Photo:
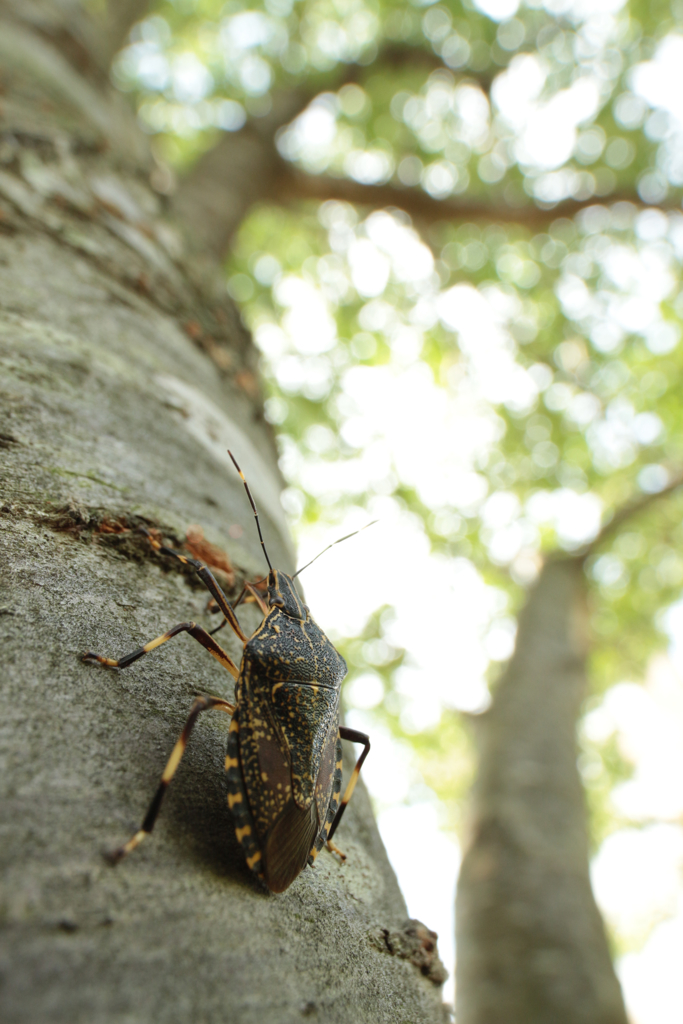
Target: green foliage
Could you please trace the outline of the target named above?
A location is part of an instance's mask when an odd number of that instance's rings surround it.
[[[600,744],[583,740],[579,765],[590,809],[592,827],[590,836],[592,851],[595,852],[606,838],[620,827],[626,824],[625,818],[615,812],[611,797],[614,786],[629,780],[633,774],[633,765],[625,759],[620,749],[616,735],[612,734],[607,740]]]
[[[217,137],[269,112],[276,94],[296,88],[312,102],[306,113],[279,133],[280,153],[303,171],[394,188],[395,208],[377,213],[332,200],[288,209],[265,205],[254,210],[241,228],[228,268],[228,286],[261,348],[268,391],[266,414],[279,432],[289,511],[296,524],[339,521],[348,509],[388,499],[419,523],[435,552],[470,559],[500,595],[505,614],[518,607],[544,553],[578,549],[615,516],[623,517],[587,561],[592,633],[591,678],[596,695],[623,678],[642,678],[650,656],[666,645],[662,612],[682,597],[683,498],[665,488],[683,469],[683,301],[678,285],[683,257],[683,131],[670,94],[641,83],[683,17],[681,3],[631,1],[601,13],[584,4],[533,0],[495,16],[493,0],[432,3],[359,0],[161,0],[116,63],[115,82],[136,95],[142,120],[162,150],[181,170]],[[458,825],[457,800],[471,780],[472,750],[460,716],[445,706],[439,726],[415,735],[406,724],[395,674],[410,656],[386,639],[391,610],[379,608],[360,635],[339,642],[351,669],[347,690],[351,704],[356,679],[373,677],[377,703],[366,711],[412,746],[426,782],[449,803],[449,822]],[[443,476],[460,480],[459,487],[432,487],[358,410],[353,381],[405,381],[422,416],[444,398],[468,423],[465,437],[424,440],[425,463],[433,445],[456,452],[443,462]],[[585,748],[583,759],[596,843],[617,825],[608,795],[628,770],[613,741]],[[463,207],[427,224],[403,212],[424,195]],[[623,511],[651,497],[630,519]]]
[[[396,686],[396,672],[407,660],[405,648],[395,648],[387,637],[387,628],[393,621],[393,610],[385,605],[371,615],[361,633],[355,637],[338,639],[334,642],[350,667],[344,690],[347,711],[359,706],[372,710],[376,721],[387,727],[396,738],[412,745],[424,781],[440,799],[444,812],[444,826],[459,831],[462,826],[466,795],[472,783],[475,763],[471,732],[461,714],[451,710],[445,710],[436,726],[416,732],[406,724],[403,715],[407,702],[406,697]]]

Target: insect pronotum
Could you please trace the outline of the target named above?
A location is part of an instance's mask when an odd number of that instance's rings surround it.
[[[225,618],[211,634],[192,621],[180,623],[124,657],[112,659],[87,651],[82,660],[122,669],[184,631],[194,638],[235,678],[235,703],[212,696],[197,696],[163,772],[155,794],[139,831],[109,856],[114,863],[121,860],[152,832],[165,792],[178,767],[199,713],[213,709],[231,715],[226,761],[228,804],[234,818],[236,834],[250,869],[274,892],[283,892],[307,865],[313,863],[323,845],[345,859],[332,840],[353,791],[371,744],[366,734],[339,725],[340,686],[348,668],[295,590],[294,579],[309,563],[292,576],[273,568],[267,552],[255,503],[243,474],[234,457],[229,453],[247,491],[268,569],[266,600],[255,586],[248,582],[232,607],[208,567],[165,546],[143,528],[152,548],[196,570]],[[241,628],[234,609],[244,600],[254,600],[264,613],[263,621],[249,638]],[[244,645],[240,668],[212,636],[227,623]],[[364,744],[342,798],[342,769],[341,740]]]

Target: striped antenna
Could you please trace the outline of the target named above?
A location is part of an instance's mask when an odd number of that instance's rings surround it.
[[[271,573],[273,570],[265,545],[260,525],[259,516],[255,504],[245,477],[231,451],[227,451],[243,483],[255,517],[257,527],[261,545],[268,565]]]
[[[378,522],[378,520],[374,520],[357,530],[331,543],[310,561],[294,573],[292,579],[299,575],[302,571],[308,567],[332,547],[354,536]]]

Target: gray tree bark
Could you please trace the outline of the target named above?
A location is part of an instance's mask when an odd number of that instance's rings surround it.
[[[612,968],[603,923],[593,897],[588,870],[588,848],[583,791],[576,763],[576,722],[585,690],[585,653],[583,557],[547,561],[520,617],[516,650],[500,682],[492,705],[479,724],[480,766],[472,800],[470,832],[459,880],[456,909],[458,951],[456,981],[458,1024],[627,1024],[620,987]]]
[[[206,594],[138,539],[133,528],[143,522],[179,545],[193,523],[230,558],[238,583],[263,569],[251,512],[224,450],[230,445],[248,473],[274,563],[291,571],[294,557],[278,500],[280,485],[272,437],[261,415],[254,352],[226,296],[218,264],[189,252],[149,184],[153,166],[135,122],[104,81],[71,60],[75,37],[81,54],[98,32],[76,4],[0,3],[0,51],[4,91],[0,113],[0,430],[2,541],[0,619],[3,639],[1,754],[0,1018],[7,1024],[162,1024],[179,1021],[288,1024],[307,1018],[338,1022],[431,1022],[443,1019],[432,940],[424,928],[405,925],[406,910],[361,788],[337,836],[349,859],[343,868],[326,852],[280,897],[264,891],[246,868],[226,806],[223,776],[227,723],[219,713],[201,716],[151,839],[114,870],[101,856],[137,829],[196,691],[232,697],[232,681],[207,654],[183,635],[121,673],[81,663],[86,648],[118,657],[180,621],[205,618]],[[227,648],[239,660],[239,645],[226,636]],[[256,625],[253,609],[244,613],[245,627]]]

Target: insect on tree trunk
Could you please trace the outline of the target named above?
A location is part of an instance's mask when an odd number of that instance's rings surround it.
[[[109,40],[102,25],[75,4],[0,3],[0,55],[3,87],[0,146],[0,307],[2,495],[2,847],[0,1016],[6,1024],[222,1021],[287,1024],[306,1016],[331,1022],[429,1022],[442,1020],[439,987],[430,980],[430,937],[423,927],[403,927],[407,912],[361,790],[335,838],[349,856],[345,868],[324,851],[281,897],[267,893],[246,867],[226,805],[224,762],[229,720],[217,713],[202,715],[163,808],[153,838],[114,870],[101,856],[137,827],[196,692],[232,698],[232,680],[199,646],[179,637],[121,674],[80,663],[86,648],[118,656],[181,621],[205,616],[206,597],[185,574],[154,553],[138,525],[210,562],[231,594],[264,570],[250,509],[225,451],[230,445],[248,472],[274,564],[291,573],[294,557],[279,503],[280,482],[271,432],[262,417],[254,350],[226,296],[219,263],[189,249],[151,185],[160,175],[131,114],[108,85],[107,62],[143,4],[113,4]],[[247,633],[259,622],[253,604],[242,615]],[[239,662],[241,645],[227,637],[228,652]]]

